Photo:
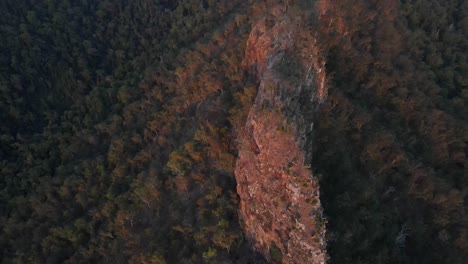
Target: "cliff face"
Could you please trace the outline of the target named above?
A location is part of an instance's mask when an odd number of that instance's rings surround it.
[[[310,20],[311,14],[301,10],[301,6],[278,4],[264,7],[268,12],[259,18],[248,39],[244,63],[256,76],[258,81],[258,92],[245,126],[239,134],[239,154],[235,171],[237,183],[237,191],[240,197],[240,217],[247,236],[255,243],[257,250],[276,261],[280,259],[284,263],[326,263],[325,222],[319,197],[319,188],[317,179],[311,174],[310,165],[306,164],[313,125],[314,114],[326,95],[324,67],[313,31],[306,22]]]

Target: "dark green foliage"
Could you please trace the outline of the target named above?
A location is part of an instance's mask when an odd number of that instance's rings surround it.
[[[283,256],[280,250],[274,242],[273,242],[270,247],[271,262],[274,263],[282,263]]]
[[[255,94],[255,81],[241,68],[246,40],[251,28],[247,1],[181,0],[177,1],[81,0],[1,0],[0,5],[0,258],[3,263],[185,263],[261,263],[244,238],[237,220],[237,198],[233,173],[235,158],[233,127],[242,127]],[[467,198],[468,90],[468,1],[408,0],[397,1],[383,0],[343,0],[334,2],[338,8],[331,18],[345,18],[346,35],[328,21],[322,21],[322,45],[328,48],[327,71],[331,77],[329,97],[316,122],[312,167],[320,174],[322,202],[328,221],[327,231],[331,263],[465,263],[468,256],[468,220],[465,210]],[[278,247],[271,245],[271,260],[279,262],[282,257]],[[294,66],[293,60],[285,60],[285,67]]]
[[[230,148],[229,119],[240,118],[229,114],[234,92],[241,94],[244,83],[239,81],[228,82],[228,77],[243,73],[229,66],[228,60],[238,61],[242,53],[234,53],[232,49],[242,47],[247,31],[236,27],[230,14],[235,10],[245,8],[234,1],[156,1],[53,1],[7,0],[0,3],[0,257],[4,263],[145,263],[218,262],[229,259],[245,264],[256,257],[242,237],[237,220],[237,199],[232,171],[234,150]],[[216,50],[211,36],[227,32],[234,40],[224,48],[228,55],[220,59],[217,52],[208,58],[204,55]],[[186,72],[200,77],[183,82],[175,76],[175,72]],[[226,93],[218,93],[217,88],[230,82]]]
[[[466,214],[467,167],[468,103],[463,95],[467,88],[464,78],[468,75],[464,62],[468,49],[468,38],[461,22],[466,15],[466,1],[418,1],[380,1],[344,1],[342,10],[339,6],[332,17],[347,17],[346,30],[349,34],[345,36],[336,35],[323,36],[331,42],[327,68],[333,77],[328,100],[320,115],[314,143],[315,148],[312,163],[323,176],[320,183],[324,211],[328,218],[329,251],[332,263],[465,263],[468,255],[468,218]],[[366,15],[352,16],[356,13],[374,15],[373,19],[366,20]],[[326,20],[323,28],[326,35],[331,24]]]

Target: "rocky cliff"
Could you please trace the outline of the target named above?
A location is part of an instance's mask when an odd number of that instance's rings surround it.
[[[326,95],[324,63],[321,58],[321,52],[314,33],[312,8],[291,1],[286,4],[279,3],[262,6],[257,14],[258,19],[251,32],[247,44],[244,64],[257,79],[258,89],[256,98],[250,110],[247,121],[238,138],[239,153],[235,171],[237,183],[237,191],[240,197],[240,216],[246,235],[254,242],[256,249],[272,260],[286,263],[326,263],[325,238],[326,221],[322,215],[318,182],[311,172],[311,165],[307,163],[311,145],[310,139],[313,127],[314,115]]]

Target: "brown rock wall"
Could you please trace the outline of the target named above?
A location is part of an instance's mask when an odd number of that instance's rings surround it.
[[[258,80],[258,90],[256,99],[250,111],[246,125],[238,135],[239,153],[235,171],[238,193],[240,197],[240,217],[247,236],[255,243],[257,250],[269,256],[273,246],[280,250],[283,263],[326,263],[325,220],[322,215],[318,182],[313,176],[309,165],[305,164],[306,154],[304,143],[307,133],[311,132],[313,120],[310,113],[316,110],[326,94],[324,81],[325,73],[314,42],[304,36],[301,26],[307,14],[293,9],[288,10],[282,5],[270,6],[269,12],[263,16],[253,28],[248,41],[244,62],[244,66],[252,70]]]

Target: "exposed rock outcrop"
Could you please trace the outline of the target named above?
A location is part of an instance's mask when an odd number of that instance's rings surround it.
[[[256,99],[249,113],[247,122],[239,136],[239,153],[235,173],[237,181],[237,190],[240,197],[240,217],[247,236],[255,243],[257,250],[276,260],[280,258],[283,263],[326,263],[325,220],[322,215],[318,182],[311,173],[310,166],[306,164],[310,137],[312,131],[314,114],[326,95],[324,66],[314,34],[307,24],[312,15],[310,11],[303,11],[298,4],[290,5],[280,4],[266,7],[266,12],[253,28],[248,40],[244,65],[254,72],[258,80],[258,90]]]

